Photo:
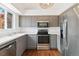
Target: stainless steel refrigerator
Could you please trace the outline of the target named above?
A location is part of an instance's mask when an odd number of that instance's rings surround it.
[[[76,14],[73,9],[70,9],[70,10],[64,13],[65,19],[64,17],[61,25],[61,28],[63,37],[61,39],[61,50],[63,55],[66,56],[79,56],[79,19],[77,15]],[[63,16],[62,15],[62,17],[63,17]]]

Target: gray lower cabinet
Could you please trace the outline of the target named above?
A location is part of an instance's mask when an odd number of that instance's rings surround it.
[[[50,34],[50,48],[52,49],[57,48],[57,35],[52,34],[51,36]]]
[[[28,47],[26,48],[31,49],[36,49],[37,45],[37,35],[35,34],[31,34],[29,35],[28,36],[28,45],[27,43]]]
[[[25,36],[22,36],[16,39],[16,54],[17,56],[21,56],[23,53],[27,48],[27,35],[23,35]]]
[[[15,40],[8,42],[2,45],[0,45],[0,56],[16,56],[16,44]]]

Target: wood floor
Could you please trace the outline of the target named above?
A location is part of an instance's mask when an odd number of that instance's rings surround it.
[[[60,52],[56,49],[51,49],[53,50],[26,50],[23,54],[23,56],[61,56]]]

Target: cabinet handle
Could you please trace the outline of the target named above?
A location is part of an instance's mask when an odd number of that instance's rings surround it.
[[[6,48],[8,49],[12,47],[12,45],[10,45]]]

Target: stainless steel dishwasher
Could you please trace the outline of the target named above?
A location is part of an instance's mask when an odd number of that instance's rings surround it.
[[[10,41],[12,42],[9,42],[1,46],[0,47],[0,56],[16,56],[16,42],[14,41]]]

